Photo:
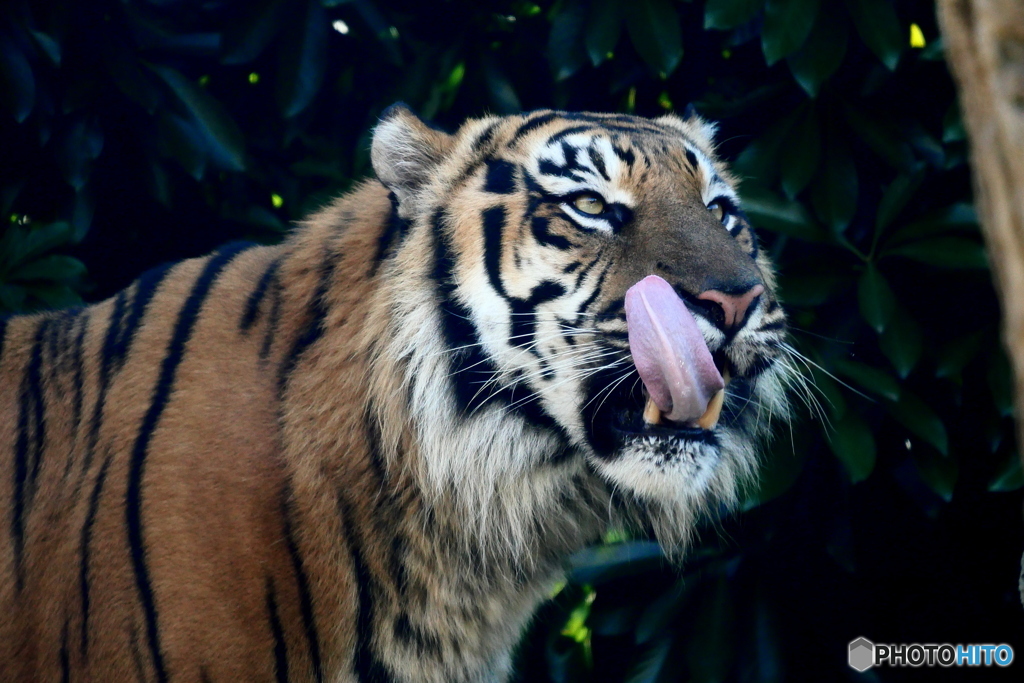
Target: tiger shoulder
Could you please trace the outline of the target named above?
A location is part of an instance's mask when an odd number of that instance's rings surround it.
[[[784,419],[792,365],[786,360],[786,323],[769,260],[741,209],[733,177],[713,149],[714,126],[693,115],[655,118],[551,111],[469,120],[452,134],[433,129],[400,104],[386,111],[373,134],[371,158],[375,176],[302,223],[281,246],[228,245],[210,255],[150,271],[111,299],[80,309],[11,317],[0,322],[0,622],[0,679],[7,681],[287,681],[408,682],[504,681],[513,676],[512,652],[530,617],[562,575],[567,558],[614,527],[651,531],[670,558],[680,558],[702,513],[733,501],[757,468],[757,449],[773,418]]]

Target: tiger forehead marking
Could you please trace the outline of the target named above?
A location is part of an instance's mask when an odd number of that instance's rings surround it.
[[[388,111],[374,131],[371,158],[376,175],[303,223],[278,247],[230,245],[211,255],[152,271],[111,299],[79,310],[0,319],[0,474],[0,502],[9,521],[0,532],[0,667],[4,681],[249,680],[478,683],[507,680],[516,641],[572,555],[613,527],[653,529],[669,556],[679,557],[701,513],[733,500],[755,469],[757,442],[786,407],[785,321],[770,266],[739,206],[729,169],[714,155],[713,127],[697,117],[639,117],[547,111],[470,121],[452,134],[431,128],[401,105]]]

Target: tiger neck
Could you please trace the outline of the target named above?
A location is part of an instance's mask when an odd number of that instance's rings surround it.
[[[430,252],[430,235],[416,229],[404,237],[413,244],[383,261],[381,246],[391,207],[383,188],[368,186],[317,216],[292,251],[292,266],[310,271],[311,262],[334,263],[330,271],[321,267],[320,285],[304,299],[321,307],[319,339],[298,358],[283,395],[283,437],[292,490],[293,512],[309,557],[310,572],[322,589],[327,621],[343,623],[353,603],[359,605],[355,660],[370,680],[381,670],[398,680],[502,680],[511,665],[511,652],[534,609],[549,595],[569,554],[598,538],[606,525],[607,496],[577,455],[567,454],[560,438],[497,406],[466,412],[453,396],[445,341],[426,260],[408,256]]]

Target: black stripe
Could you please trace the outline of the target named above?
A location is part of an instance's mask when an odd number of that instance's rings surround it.
[[[486,163],[486,176],[483,191],[495,194],[512,194],[517,190],[515,180],[517,165],[502,159],[489,159]]]
[[[513,145],[530,132],[558,118],[558,113],[550,112],[533,117],[519,127],[509,142],[509,146]]]
[[[66,616],[62,631],[59,658],[61,666],[61,679],[62,683],[70,683],[70,667],[68,647],[68,622]]]
[[[21,399],[23,411],[28,411],[31,423],[32,439],[30,455],[31,469],[28,473],[27,496],[29,504],[34,496],[46,445],[46,428],[45,397],[46,387],[54,387],[53,367],[57,364],[54,352],[55,338],[61,322],[59,318],[48,318],[41,323],[39,330],[39,337],[24,379]],[[43,378],[43,367],[49,370],[47,378]],[[46,347],[49,347],[49,363],[47,363]]]
[[[410,229],[410,223],[399,215],[399,205],[397,197],[393,191],[389,193],[390,208],[389,215],[385,224],[385,228],[379,236],[375,255],[372,261],[369,273],[371,277],[375,275],[380,265],[397,244],[401,244]]]
[[[252,245],[245,243],[234,243],[223,248],[210,257],[180,311],[166,355],[161,365],[160,373],[149,408],[145,415],[132,452],[129,468],[125,506],[128,537],[136,582],[145,618],[147,640],[158,683],[165,683],[168,678],[160,645],[156,605],[147,565],[142,523],[142,485],[149,445],[164,410],[169,402],[178,368],[184,357],[186,347],[209,291],[224,268],[240,253]]]
[[[318,632],[316,626],[309,583],[294,536],[291,523],[291,513],[286,503],[282,503],[282,512],[285,538],[288,552],[291,559],[298,593],[300,600],[300,608],[306,637],[315,678],[318,683],[322,683],[323,675]]]
[[[25,517],[31,494],[30,470],[32,457],[41,457],[39,450],[43,444],[43,420],[42,391],[39,385],[41,371],[43,342],[51,319],[42,319],[38,324],[29,361],[19,390],[19,412],[14,467],[14,485],[12,519],[12,536],[14,543],[14,561],[16,572],[16,588],[19,593],[24,585],[23,553],[24,549]]]
[[[632,168],[635,162],[635,156],[632,150],[624,149],[621,148],[617,145],[613,145],[613,150],[614,152],[626,166]]]
[[[592,144],[587,148],[588,155],[592,163],[602,177],[607,181],[611,180],[607,172],[605,161],[603,155],[599,152],[594,144]]]
[[[536,307],[542,303],[558,298],[565,294],[565,288],[559,283],[552,281],[544,281],[531,290],[529,299],[509,299],[512,309],[511,330],[511,337],[515,342],[513,346],[529,347],[532,354],[541,358],[539,346],[533,344],[536,328]]]
[[[277,683],[288,683],[288,673],[287,648],[277,609],[272,579],[268,576],[266,582],[266,599],[269,622],[274,645],[274,670]]]
[[[547,139],[546,144],[550,145],[572,134],[588,132],[597,132],[594,126],[590,125],[576,125],[561,130],[553,134]]]
[[[472,146],[473,150],[477,152],[481,151],[483,147],[491,141],[499,125],[498,123],[493,123],[484,130],[473,143]]]
[[[356,645],[353,666],[359,683],[391,683],[395,680],[384,664],[373,651],[371,644],[374,622],[373,588],[371,574],[363,556],[361,540],[354,528],[351,510],[339,497],[338,503],[352,559],[358,597],[358,603],[356,630]]]
[[[471,313],[456,296],[456,285],[453,279],[455,260],[444,226],[444,211],[440,208],[433,216],[434,258],[433,279],[437,289],[443,332],[448,349],[459,349],[448,354],[453,393],[461,414],[467,416],[491,402],[508,405],[516,403],[511,389],[493,382],[498,371],[491,359],[484,355],[479,345],[480,339],[471,319]],[[555,422],[534,400],[516,404],[513,410],[540,426],[558,428]],[[500,257],[496,250],[485,246],[488,268],[496,267]],[[495,240],[494,233],[487,239],[485,225],[485,239]],[[487,383],[488,389],[480,390]],[[497,221],[497,213],[492,220]],[[500,233],[497,238],[500,245]]]
[[[594,289],[589,297],[578,307],[577,312],[578,316],[583,315],[598,297],[601,293],[604,280],[607,274],[610,269],[606,268],[600,275]]]
[[[276,278],[272,288],[271,299],[271,304],[266,329],[259,353],[259,360],[266,360],[270,353],[280,320],[280,311],[282,303],[282,286],[279,280]]]
[[[260,308],[269,287],[276,277],[277,272],[281,262],[276,258],[261,276],[256,287],[248,299],[239,323],[239,327],[241,331],[247,331],[256,323],[260,316]]]
[[[89,580],[90,562],[90,548],[93,528],[98,510],[99,502],[109,467],[112,460],[112,453],[108,453],[101,467],[89,498],[87,513],[80,536],[80,554],[79,579],[81,598],[82,620],[80,649],[84,660],[87,654],[89,641],[90,598],[90,584]]]
[[[90,430],[82,470],[84,476],[89,470],[98,440],[99,431],[102,424],[107,392],[114,375],[119,373],[125,362],[144,315],[159,286],[172,267],[168,264],[150,270],[143,274],[134,285],[134,295],[130,310],[127,309],[128,291],[121,291],[116,297],[101,352],[100,360],[98,393],[90,424]]]
[[[76,446],[78,441],[84,398],[84,370],[83,366],[84,358],[84,342],[90,318],[87,312],[80,316],[79,328],[74,341],[71,356],[71,361],[73,369],[73,377],[72,382],[74,394],[72,401],[72,424]],[[69,457],[68,461],[69,467],[73,458]]]
[[[694,152],[691,149],[687,148],[685,150],[685,156],[687,161],[690,165],[695,173],[700,170],[700,166],[697,158]]]
[[[282,392],[301,355],[321,337],[325,330],[325,321],[327,313],[327,293],[330,287],[334,271],[334,262],[333,255],[326,252],[320,268],[320,277],[317,289],[310,303],[310,319],[306,326],[296,339],[289,353],[280,366],[278,380],[278,391]]]
[[[504,206],[500,205],[485,210],[482,215],[482,221],[485,240],[485,263],[492,288],[503,298],[508,298],[501,277],[502,245],[502,235],[505,223],[506,213]]]
[[[534,238],[539,244],[552,247],[561,250],[567,250],[574,246],[568,239],[563,236],[552,233],[549,229],[550,223],[550,219],[542,216],[534,216],[531,220],[531,231]]]

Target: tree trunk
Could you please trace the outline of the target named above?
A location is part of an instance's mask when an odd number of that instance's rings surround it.
[[[1018,448],[1024,458],[1024,318],[1024,0],[938,0],[938,15],[945,43],[946,57],[957,85],[971,154],[971,162],[977,208],[1003,312],[1003,340],[1015,374],[1015,409]],[[1019,586],[1024,603],[1024,561]]]

